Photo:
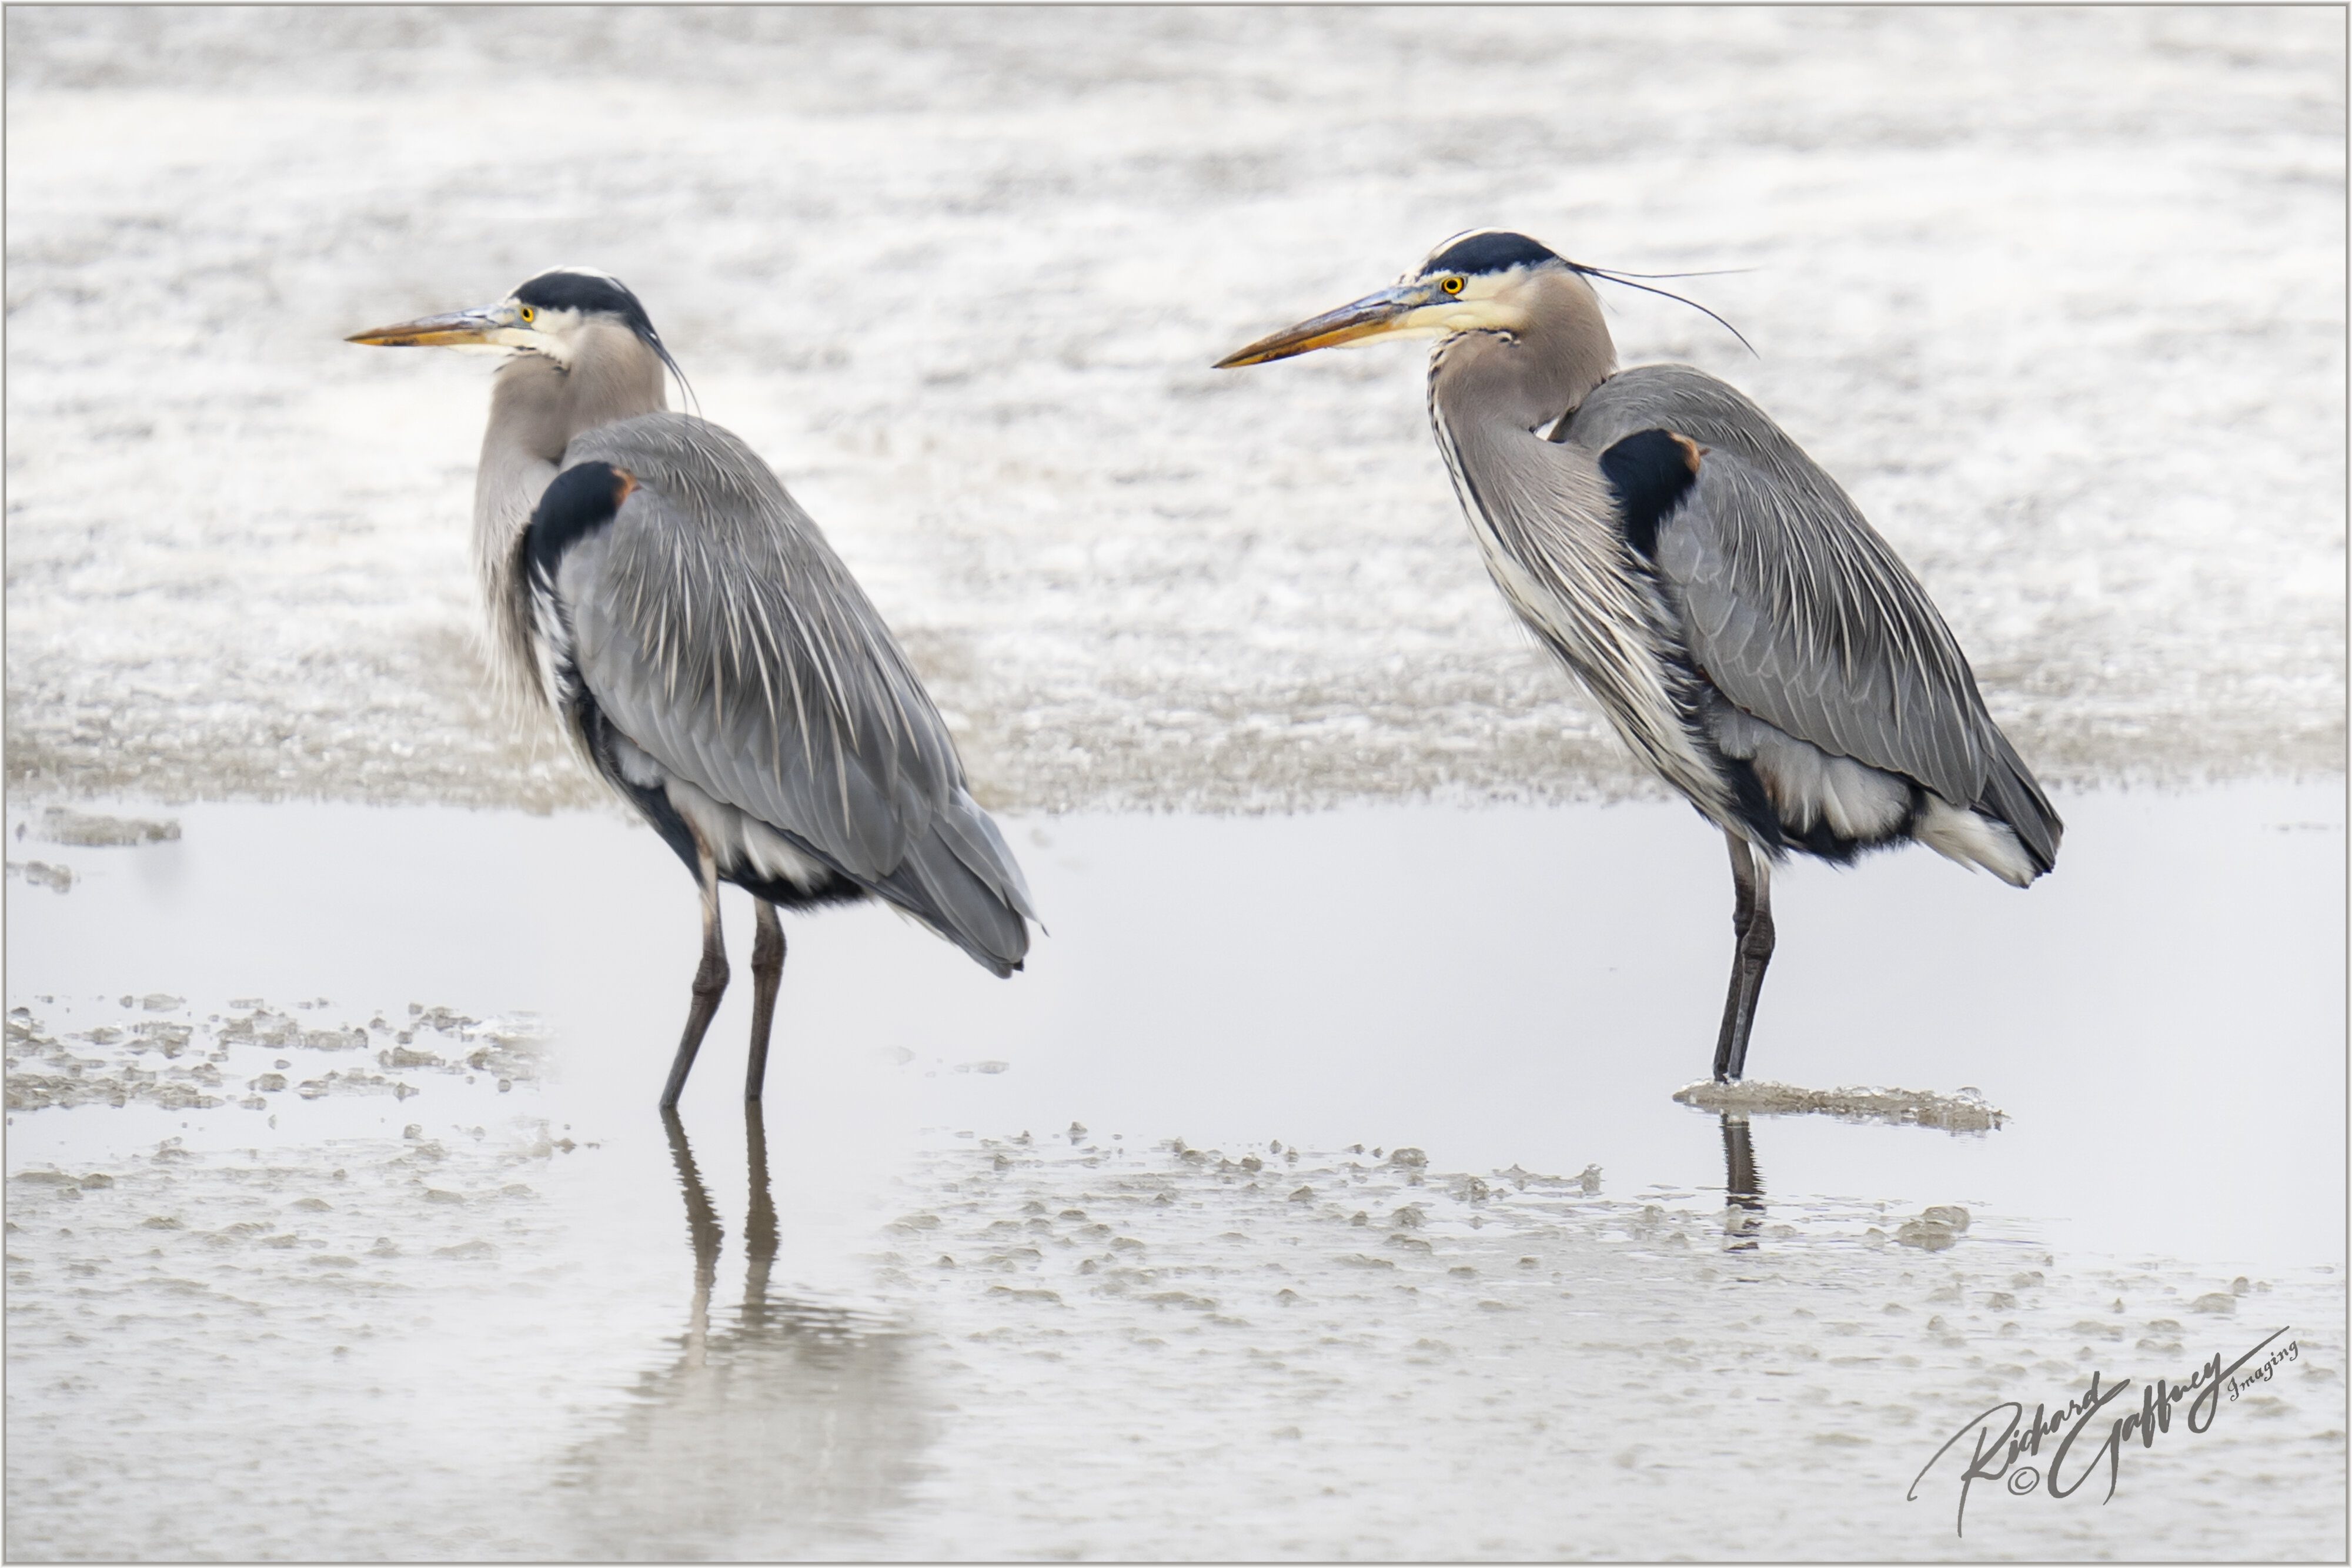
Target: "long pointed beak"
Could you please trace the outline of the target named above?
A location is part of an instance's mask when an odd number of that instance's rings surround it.
[[[1401,332],[1420,330],[1407,319],[1432,298],[1426,285],[1401,285],[1382,290],[1261,339],[1218,361],[1213,368],[1235,368],[1272,361],[1323,348]]]
[[[371,329],[352,335],[345,340],[359,344],[393,347],[474,345],[495,342],[493,335],[509,325],[499,307],[483,308],[424,318],[404,323]]]

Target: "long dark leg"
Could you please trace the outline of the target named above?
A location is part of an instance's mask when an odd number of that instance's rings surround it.
[[[1714,1066],[1717,1082],[1734,1082],[1741,1078],[1758,995],[1775,945],[1774,927],[1769,907],[1769,863],[1740,838],[1727,834],[1735,883],[1735,956]]]
[[[1738,1038],[1744,1055],[1744,1040],[1740,1029],[1741,1004],[1744,988],[1744,948],[1755,909],[1755,884],[1750,851],[1743,839],[1726,833],[1735,886],[1735,948],[1725,1009],[1712,1070],[1716,1082],[1728,1082],[1735,1039]]]
[[[1770,866],[1763,855],[1750,849],[1755,884],[1752,914],[1738,946],[1746,983],[1738,1028],[1728,1066],[1731,1082],[1742,1076],[1759,996],[1776,946],[1776,930],[1770,905]]]
[[[659,1106],[667,1112],[675,1109],[711,1019],[729,982],[730,971],[720,930],[718,876],[711,852],[698,838],[698,873],[702,886],[703,953],[692,984],[692,998],[687,1022]]]
[[[772,1020],[785,956],[785,943],[775,907],[764,900],[756,900],[757,926],[751,959],[754,986],[752,1019],[745,1093],[747,1102],[756,1104],[761,1097]]]

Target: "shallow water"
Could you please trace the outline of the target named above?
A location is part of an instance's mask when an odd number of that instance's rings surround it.
[[[1075,817],[1009,822],[1054,933],[1011,983],[875,910],[795,921],[764,1119],[741,1113],[742,964],[674,1130],[653,1113],[696,945],[690,884],[651,835],[608,816],[218,805],[172,811],[180,837],[121,847],[11,839],[10,859],[66,868],[70,889],[9,878],[9,1549],[13,1556],[2341,1555],[2343,1537],[2343,805],[2332,787],[2070,796],[2063,871],[2024,895],[1914,851],[1844,875],[1798,868],[1777,885],[1781,939],[1750,1061],[1761,1079],[1981,1094],[2006,1120],[1989,1133],[1690,1110],[1670,1096],[1705,1067],[1728,949],[1720,849],[1682,808],[1359,809],[1290,819]],[[1966,1418],[2002,1399],[2062,1403],[2089,1377],[2178,1379],[2284,1326],[2298,1357],[2213,1416],[2123,1455],[2114,1502],[1973,1489],[1959,1538],[1953,1461],[1904,1492]]]

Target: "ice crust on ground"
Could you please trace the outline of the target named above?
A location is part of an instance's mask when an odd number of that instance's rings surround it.
[[[1821,1091],[1760,1080],[1724,1083],[1702,1079],[1675,1092],[1675,1100],[1704,1111],[1746,1114],[1822,1113],[1845,1119],[1941,1128],[1955,1133],[1981,1133],[2000,1127],[2006,1113],[1987,1103],[1980,1092],[1964,1088],[1953,1093],[1885,1087],[1845,1087]]]
[[[1904,1490],[1952,1428],[2000,1399],[2063,1400],[2091,1375],[2174,1377],[2291,1324],[2300,1358],[2197,1434],[2125,1453],[2116,1505],[1975,1492],[1966,1549],[2064,1559],[2156,1540],[2185,1556],[2331,1557],[2343,1549],[2343,1284],[2326,1270],[2228,1281],[2187,1264],[2065,1256],[1998,1216],[1963,1217],[1937,1249],[1891,1244],[1887,1227],[1928,1222],[1869,1202],[1772,1197],[1753,1210],[1705,1192],[1591,1195],[1579,1180],[1262,1143],[1198,1149],[1172,1136],[941,1138],[900,1167],[850,1283],[811,1289],[793,1191],[747,1213],[740,1126],[707,1132],[656,1250],[615,1268],[613,1218],[593,1180],[610,1154],[524,1116],[471,1130],[486,1091],[438,1081],[425,1129],[250,1150],[177,1137],[105,1166],[13,1169],[8,1192],[11,1556],[871,1558],[1817,1557],[1948,1549],[1955,1485],[1945,1474],[1906,1505]]]
[[[209,1110],[229,1103],[249,1111],[270,1111],[282,1092],[312,1100],[331,1094],[389,1094],[402,1101],[420,1092],[412,1080],[421,1071],[483,1078],[505,1089],[538,1076],[546,1034],[539,1020],[523,1015],[482,1021],[446,1009],[410,1004],[404,1015],[378,1013],[364,1023],[320,1028],[258,1001],[199,1019],[174,997],[149,997],[140,1011],[174,1016],[123,1018],[136,998],[49,1004],[38,1014],[26,1005],[10,1009],[5,1019],[5,1105],[10,1112],[91,1104],[122,1106],[136,1100],[169,1109]]]
[[[47,842],[75,847],[126,847],[174,841],[182,835],[179,824],[174,821],[117,817],[53,805],[41,813],[37,835]]]
[[[1420,356],[1396,345],[1232,373],[1206,367],[1248,338],[1373,288],[1465,225],[1518,225],[1583,260],[1641,271],[1754,267],[1686,285],[1760,347],[1754,360],[1699,315],[1647,295],[1610,295],[1623,359],[1689,361],[1734,379],[1828,466],[1929,587],[1969,653],[1991,707],[2046,782],[2336,769],[2344,749],[2344,50],[2334,18],[2317,10],[627,11],[320,10],[283,27],[249,10],[9,12],[7,764],[11,784],[75,793],[581,804],[596,791],[550,736],[500,716],[482,688],[466,533],[488,374],[477,360],[345,346],[355,329],[490,299],[547,265],[593,260],[636,286],[714,417],[751,439],[808,506],[905,642],[993,806],[1286,807],[1372,796],[1599,796],[1649,788],[1486,582],[1424,423]]]
[[[53,893],[69,893],[77,877],[70,867],[35,860],[25,862],[9,861],[5,862],[5,873],[12,877],[22,877],[30,884],[46,887]]]

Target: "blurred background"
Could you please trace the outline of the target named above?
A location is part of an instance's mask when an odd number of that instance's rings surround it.
[[[575,261],[614,271],[641,294],[712,416],[765,453],[867,587],[950,716],[982,800],[997,808],[1289,808],[1376,797],[1561,798],[1642,791],[1613,740],[1486,584],[1424,425],[1420,354],[1393,345],[1234,375],[1207,366],[1243,340],[1382,284],[1460,228],[1518,226],[1577,259],[1638,272],[1747,269],[1681,284],[1753,340],[1756,358],[1692,309],[1622,289],[1610,296],[1622,360],[1694,361],[1743,386],[1842,480],[1927,583],[1972,657],[1993,712],[2052,783],[2305,774],[2340,768],[2344,740],[2344,29],[2329,10],[275,9],[16,8],[7,14],[8,782],[41,793],[585,805],[594,789],[547,736],[515,737],[482,689],[466,534],[488,367],[464,356],[366,352],[340,340],[362,327],[493,300],[537,269]]]

